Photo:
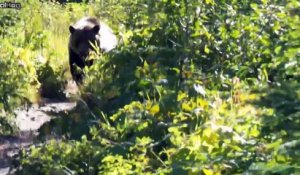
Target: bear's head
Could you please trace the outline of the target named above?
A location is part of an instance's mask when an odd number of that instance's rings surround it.
[[[72,25],[69,27],[70,35],[71,33],[69,44],[69,48],[74,52],[80,57],[84,59],[89,56],[90,51],[96,49],[95,46],[100,46],[99,33],[100,27],[99,23],[93,22],[95,23],[91,23],[90,21],[88,21],[84,23],[78,23],[73,26]]]

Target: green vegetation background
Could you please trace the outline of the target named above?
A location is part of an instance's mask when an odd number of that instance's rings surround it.
[[[67,80],[71,78],[68,66],[67,46],[69,34],[68,26],[84,16],[95,16],[111,25],[120,40],[120,44],[111,54],[92,56],[96,64],[85,70],[87,76],[78,94],[71,98],[78,101],[77,107],[72,111],[59,113],[56,118],[40,129],[40,141],[50,137],[55,139],[22,151],[18,157],[18,174],[201,174],[208,175],[231,174],[300,174],[300,91],[299,87],[300,65],[300,2],[296,0],[254,0],[160,0],[156,1],[132,0],[93,1],[89,3],[70,3],[63,4],[30,0],[22,2],[22,10],[0,9],[0,130],[0,134],[11,134],[17,132],[13,124],[13,110],[19,106],[39,102],[42,97],[65,99],[64,88]]]

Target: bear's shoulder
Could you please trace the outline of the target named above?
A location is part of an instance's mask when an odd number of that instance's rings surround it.
[[[83,30],[84,29],[92,29],[94,26],[99,25],[100,25],[100,22],[98,21],[99,20],[93,17],[85,17],[83,18],[82,18],[76,22],[73,26],[75,29]]]

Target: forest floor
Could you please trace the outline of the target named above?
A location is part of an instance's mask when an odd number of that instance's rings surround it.
[[[34,144],[38,144],[37,138],[38,134],[38,129],[44,124],[49,121],[53,117],[48,113],[57,113],[65,111],[70,111],[76,106],[76,102],[72,101],[68,99],[64,100],[47,99],[43,99],[41,104],[34,104],[30,106],[24,106],[19,108],[15,110],[15,123],[18,129],[19,130],[17,134],[10,136],[0,136],[0,175],[4,175],[9,174],[10,168],[14,164],[13,159],[16,154],[23,148],[28,148]],[[77,89],[76,85],[69,82],[66,87],[65,92],[70,93],[76,93]]]

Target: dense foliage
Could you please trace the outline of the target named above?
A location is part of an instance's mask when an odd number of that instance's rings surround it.
[[[64,83],[70,76],[67,65],[68,25],[85,15],[96,16],[111,25],[120,40],[120,45],[112,53],[91,56],[96,61],[93,66],[85,69],[86,76],[84,84],[80,86],[80,93],[72,98],[78,101],[77,107],[70,112],[55,114],[58,116],[40,129],[40,140],[51,137],[57,138],[21,152],[19,156],[18,174],[203,174],[208,175],[249,173],[247,174],[300,174],[300,81],[300,3],[296,0],[283,1],[279,0],[236,1],[216,0],[162,0],[156,1],[134,0],[116,0],[114,1],[94,1],[87,3],[61,3],[30,1],[24,2],[21,10],[1,9],[0,13],[1,57],[0,90],[1,126],[0,133],[5,133],[8,129],[1,130],[3,125],[9,128],[13,109],[25,103],[37,103],[41,95],[54,98],[65,98],[63,93]]]

